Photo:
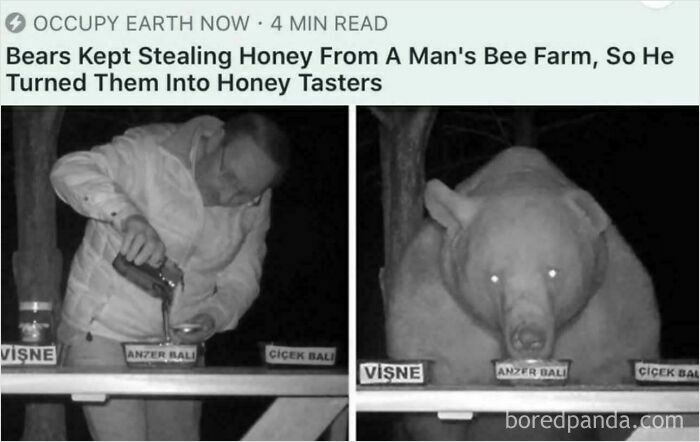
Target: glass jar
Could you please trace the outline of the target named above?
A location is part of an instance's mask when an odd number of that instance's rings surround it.
[[[29,301],[31,302],[19,302],[19,319],[20,341],[25,344],[36,345],[50,345],[54,343],[54,334],[52,302]]]

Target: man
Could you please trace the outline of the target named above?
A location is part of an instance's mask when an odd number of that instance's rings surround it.
[[[262,262],[266,251],[265,236],[270,224],[271,187],[279,183],[288,165],[287,141],[281,129],[269,119],[257,114],[245,114],[226,123],[209,116],[197,117],[183,124],[159,124],[135,128],[90,151],[69,154],[59,160],[51,173],[51,181],[59,197],[89,219],[83,241],[73,260],[58,335],[60,341],[68,346],[66,364],[72,366],[119,366],[125,364],[120,342],[162,340],[161,301],[150,296],[115,271],[111,263],[120,251],[134,264],[159,265],[166,256],[180,266],[184,273],[183,289],[176,291],[171,307],[170,324],[195,323],[202,327],[198,332],[185,335],[174,331],[175,342],[201,343],[217,332],[233,329],[258,294]],[[199,438],[200,403],[191,399],[109,399],[106,404],[86,405],[84,410],[93,439],[124,440],[195,440]]]

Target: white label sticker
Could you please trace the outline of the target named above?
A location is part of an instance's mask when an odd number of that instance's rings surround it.
[[[392,363],[382,362],[364,362],[359,364],[359,385],[393,384],[415,384],[419,385],[425,383],[425,376],[424,363],[420,362],[396,362]]]
[[[635,380],[645,382],[698,382],[698,364],[672,364],[643,362],[635,362]]]
[[[42,346],[21,345],[9,344],[1,344],[1,358],[3,366],[39,365],[56,365],[58,353],[56,345]]]
[[[192,363],[196,362],[197,356],[197,349],[196,345],[164,345],[142,344],[125,344],[124,348],[126,361],[129,363]]]
[[[301,347],[283,346],[272,344],[266,344],[264,348],[265,361],[267,364],[288,365],[310,365],[331,366],[335,364],[336,356],[336,347]]]
[[[566,380],[568,377],[568,364],[544,363],[538,365],[534,364],[524,364],[516,362],[496,362],[495,366],[496,378],[500,380],[540,380],[544,381],[551,380]]]

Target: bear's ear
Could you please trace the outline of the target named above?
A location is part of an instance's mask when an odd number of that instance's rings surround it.
[[[569,205],[573,208],[576,213],[584,218],[592,228],[596,234],[603,232],[610,225],[610,219],[603,209],[589,193],[580,189],[568,191],[565,195],[565,199]]]
[[[432,218],[446,228],[449,232],[453,232],[461,227],[467,227],[477,212],[478,202],[472,198],[467,197],[454,191],[437,179],[433,179],[426,184],[425,201],[426,207]]]

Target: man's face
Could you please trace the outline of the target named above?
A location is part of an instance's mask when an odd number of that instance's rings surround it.
[[[263,149],[258,146],[250,136],[244,135],[233,138],[225,147],[220,140],[209,139],[206,143],[216,143],[216,146],[208,146],[205,153],[197,162],[195,169],[195,179],[203,199],[205,206],[224,206],[233,207],[256,201],[265,190],[270,187],[276,175],[279,171],[279,167],[268,155]]]

